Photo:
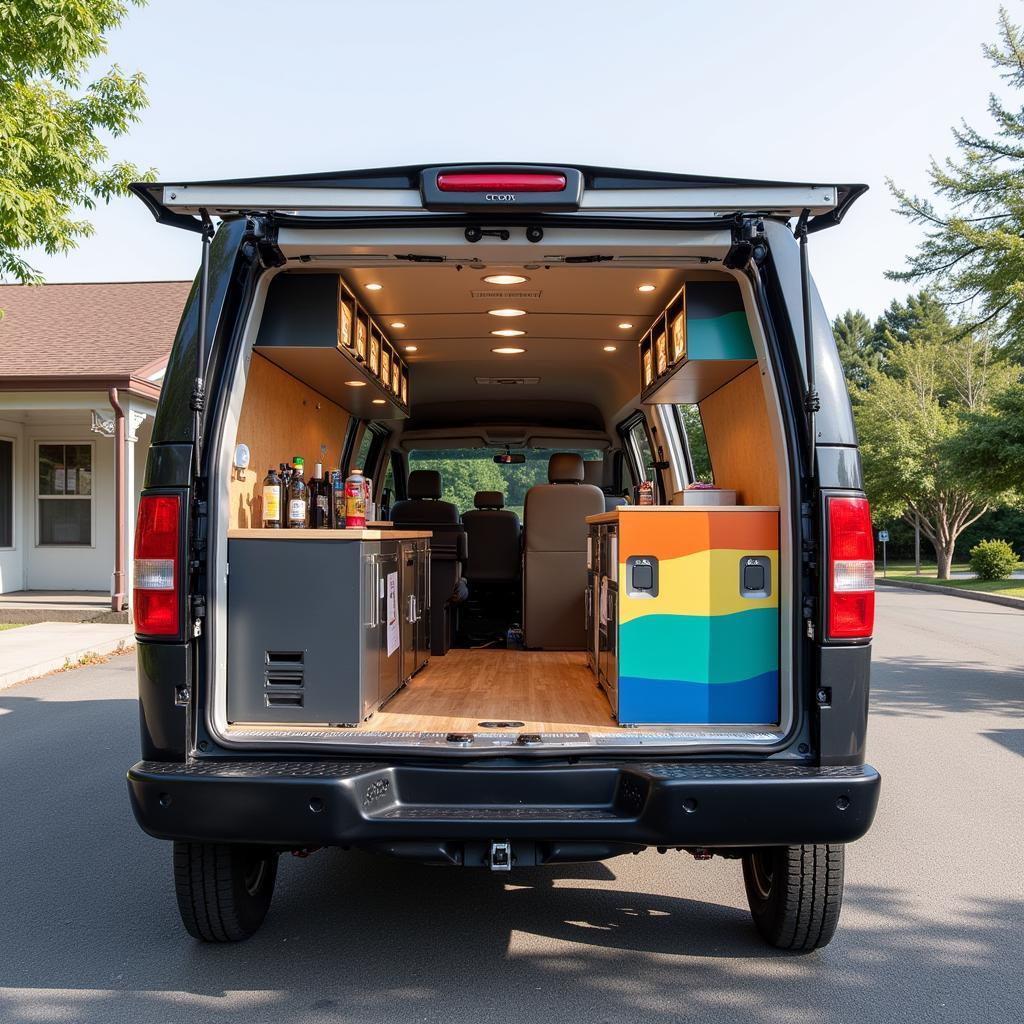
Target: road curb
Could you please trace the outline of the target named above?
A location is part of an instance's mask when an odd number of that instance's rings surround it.
[[[876,579],[876,585],[889,587],[909,589],[923,592],[936,593],[1024,610],[1024,599],[1007,596],[938,585]]]
[[[0,672],[0,691],[60,670],[72,670],[79,667],[82,659],[91,656],[102,658],[130,651],[135,648],[135,637],[131,636],[95,638],[88,642],[77,644],[70,648],[61,649],[58,654],[44,657],[27,664],[23,664],[12,670]]]

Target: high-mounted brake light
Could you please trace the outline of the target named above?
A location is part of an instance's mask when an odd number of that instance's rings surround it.
[[[834,639],[865,639],[870,637],[873,629],[875,599],[874,588],[874,547],[869,503],[866,498],[832,497],[828,499],[828,637]]]
[[[567,183],[565,174],[525,173],[439,173],[436,180],[438,189],[442,192],[489,192],[504,193],[527,192],[559,192],[565,190]]]
[[[179,634],[179,596],[181,581],[179,547],[180,513],[180,498],[176,495],[151,495],[141,497],[138,512],[133,569],[133,608],[137,634],[169,636]]]

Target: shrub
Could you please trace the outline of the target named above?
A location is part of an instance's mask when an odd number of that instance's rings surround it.
[[[1018,565],[1018,559],[1011,545],[1006,540],[983,540],[970,549],[970,567],[980,580],[996,580],[1008,578]]]

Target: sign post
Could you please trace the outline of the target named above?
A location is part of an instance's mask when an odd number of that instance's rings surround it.
[[[878,535],[878,541],[882,544],[883,558],[883,578],[886,578],[887,574],[887,557],[886,546],[889,540],[889,530],[879,530]]]

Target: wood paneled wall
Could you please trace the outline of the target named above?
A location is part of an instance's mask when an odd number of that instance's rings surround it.
[[[247,470],[233,470],[230,484],[231,504],[230,527],[261,526],[262,518],[261,486],[268,468],[301,455],[305,460],[307,480],[312,474],[314,462],[323,462],[325,471],[337,469],[349,419],[348,412],[284,371],[259,354],[253,353],[235,443],[245,443],[250,449],[250,464]]]
[[[699,403],[716,485],[737,490],[737,502],[746,505],[779,505],[778,464],[769,424],[760,368],[754,365]]]

